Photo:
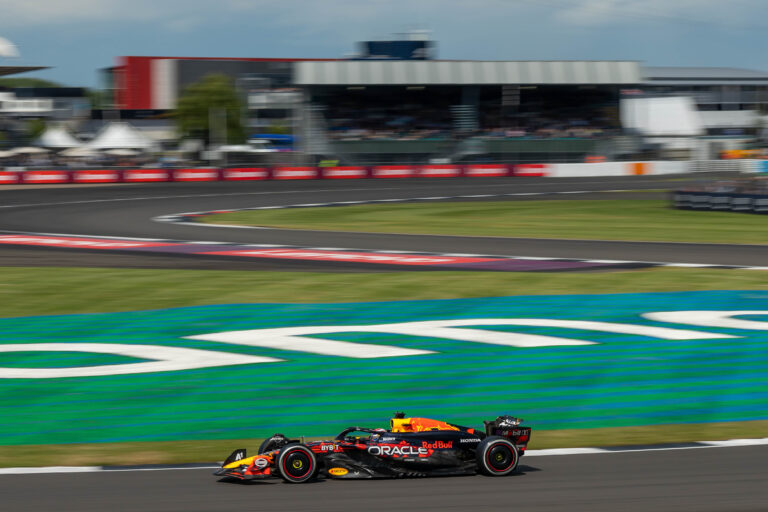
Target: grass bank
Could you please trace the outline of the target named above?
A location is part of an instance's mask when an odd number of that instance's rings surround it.
[[[768,217],[741,213],[676,210],[665,200],[554,200],[550,201],[522,201],[409,203],[245,211],[213,215],[201,218],[201,222],[296,229],[423,234],[541,238],[745,244],[768,244]]]
[[[252,455],[256,451],[262,439],[234,439],[230,440],[194,440],[170,442],[148,442],[4,446],[0,453],[0,467],[24,467],[46,465],[45,461],[56,461],[47,465],[72,466],[153,464],[164,464],[221,461],[235,449],[246,447]],[[571,430],[535,431],[528,449],[619,446],[663,443],[678,443],[705,440],[722,440],[738,438],[762,438],[768,436],[768,421],[716,423]],[[285,433],[290,436],[301,433]]]
[[[768,273],[755,270],[728,270],[685,268],[657,268],[601,273],[406,272],[351,274],[284,272],[78,268],[5,268],[0,269],[0,317],[128,311],[203,305],[263,302],[284,303],[353,302],[463,298],[498,296],[601,293],[631,293],[677,291],[768,289]]]
[[[200,305],[265,302],[337,302],[439,299],[521,295],[592,293],[624,293],[737,289],[742,290],[768,290],[768,274],[762,271],[677,268],[661,268],[602,273],[570,273],[414,272],[347,274],[318,273],[74,268],[7,268],[0,268],[0,317],[142,310]],[[0,449],[0,466],[79,465],[111,465],[219,461],[237,447],[256,449],[260,439],[236,439],[231,440],[188,440],[173,442],[148,442],[5,446]],[[674,425],[568,430],[536,431],[530,448],[620,445],[759,437],[768,437],[768,421]]]

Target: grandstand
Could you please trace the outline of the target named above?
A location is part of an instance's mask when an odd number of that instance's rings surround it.
[[[489,62],[467,61],[337,61],[333,62],[300,62],[296,64],[294,84],[303,88],[306,102],[313,114],[304,117],[304,129],[310,138],[327,137],[324,143],[307,148],[309,153],[328,152],[345,161],[361,164],[397,162],[421,163],[431,160],[469,161],[505,161],[580,160],[597,149],[603,139],[620,131],[619,106],[622,89],[637,87],[641,78],[639,63],[628,61],[519,61]],[[312,126],[319,119],[323,126]]]
[[[619,159],[662,157],[669,133],[680,133],[683,126],[665,126],[664,133],[646,133],[638,123],[627,125],[622,104],[632,100],[635,113],[653,104],[657,112],[662,104],[689,105],[684,117],[702,128],[686,136],[692,138],[729,137],[733,140],[689,144],[666,157],[688,158],[695,154],[715,156],[723,149],[737,149],[758,133],[763,113],[768,110],[768,73],[726,68],[672,68],[648,67],[634,61],[468,61],[432,60],[434,45],[412,49],[423,41],[409,41],[401,48],[392,42],[363,46],[366,50],[348,59],[302,59],[139,57],[124,57],[108,73],[114,92],[115,108],[131,113],[149,109],[156,113],[174,109],[184,87],[212,72],[230,75],[249,109],[248,122],[253,138],[264,139],[269,133],[294,135],[297,164],[327,159],[354,165],[400,163],[455,162],[520,162],[583,161],[591,156]],[[668,96],[692,98],[691,102],[638,102],[633,100]],[[395,48],[397,55],[388,55],[386,48]]]

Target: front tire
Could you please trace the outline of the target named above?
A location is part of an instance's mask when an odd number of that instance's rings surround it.
[[[505,438],[498,436],[488,436],[478,445],[476,453],[478,468],[481,473],[490,476],[504,476],[514,472],[517,468],[519,461],[519,457],[515,444]]]
[[[289,444],[293,443],[297,443],[297,441],[292,441],[288,439],[282,434],[274,434],[274,435],[266,439],[260,444],[258,454],[261,454],[281,448]]]
[[[317,473],[318,466],[316,458],[313,452],[307,446],[300,444],[292,444],[282,448],[278,454],[277,459],[277,465],[281,477],[288,483],[303,483],[313,478]]]

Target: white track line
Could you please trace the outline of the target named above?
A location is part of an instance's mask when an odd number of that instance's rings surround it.
[[[607,454],[641,452],[685,450],[734,447],[757,446],[768,445],[768,438],[760,438],[758,439],[738,439],[715,441],[698,441],[699,445],[693,446],[672,446],[666,447],[662,445],[655,447],[617,449],[603,448],[566,448],[531,450],[526,451],[525,456],[559,456],[593,454]],[[41,467],[20,467],[0,468],[0,475],[45,474],[65,473],[122,472],[157,471],[207,469],[214,469],[220,466],[212,464],[210,465],[190,467],[186,466],[175,467],[171,466],[124,468],[117,467],[113,468],[100,466],[63,466]]]
[[[768,267],[724,264],[700,264],[673,262],[634,260],[597,260],[581,258],[546,257],[519,256],[504,254],[462,254],[462,256],[491,258],[506,260],[553,261],[586,262],[608,264],[637,264],[661,267],[704,268],[715,268],[726,267],[730,269],[767,271]],[[291,248],[305,250],[330,250],[330,248],[310,247],[290,245],[250,244],[223,242],[206,242],[186,240],[158,239],[131,237],[94,235],[85,235],[61,233],[34,233],[6,230],[0,230],[0,234],[20,234],[30,236],[49,236],[103,239],[113,239],[134,241],[165,242],[172,244],[200,245],[204,244],[221,245],[234,245],[246,247],[266,247]],[[378,250],[354,248],[332,248],[337,251],[393,254],[412,254],[438,256],[456,256],[452,253],[439,253],[412,251],[388,250]],[[225,227],[225,225],[200,224],[192,222],[175,222],[175,224],[185,225]],[[256,228],[249,226],[228,226],[230,227],[252,229],[273,229],[271,228]],[[291,231],[317,231],[315,230],[287,230]],[[441,235],[418,235],[422,236],[443,236]]]

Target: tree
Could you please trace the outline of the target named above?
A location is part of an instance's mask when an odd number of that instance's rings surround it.
[[[61,84],[47,80],[35,78],[17,77],[11,78],[0,78],[0,87],[11,88],[27,88],[25,87],[49,88],[62,87]]]
[[[105,91],[94,89],[86,89],[85,94],[88,99],[90,103],[91,109],[103,109],[111,104],[110,103],[107,93]]]
[[[46,122],[42,119],[32,119],[26,123],[26,132],[27,136],[30,140],[34,140],[44,133],[46,129]]]
[[[211,74],[186,88],[180,97],[175,114],[178,129],[183,137],[202,139],[208,143],[217,142],[233,144],[245,142],[245,131],[241,123],[242,106],[234,86],[229,77],[218,74]],[[226,125],[226,140],[221,140],[221,134]]]

